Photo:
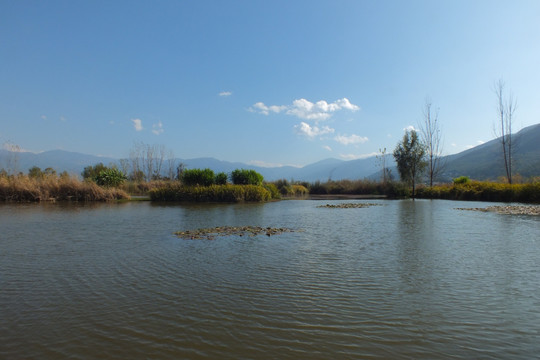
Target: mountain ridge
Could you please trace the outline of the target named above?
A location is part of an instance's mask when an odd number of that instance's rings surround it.
[[[282,179],[305,181],[323,181],[348,179],[352,180],[367,178],[375,180],[380,178],[380,166],[376,155],[368,158],[347,161],[334,158],[328,158],[300,167],[287,166],[273,167],[264,167],[238,162],[223,161],[212,157],[203,157],[191,159],[175,158],[176,163],[182,162],[186,168],[210,168],[216,172],[224,172],[229,173],[237,168],[251,169],[261,173],[267,181]],[[474,179],[483,180],[495,180],[499,177],[504,176],[504,170],[499,139],[494,139],[485,143],[459,153],[442,157],[445,167],[440,180],[447,181],[459,176],[467,176]],[[48,167],[54,168],[58,172],[66,171],[73,174],[80,175],[84,167],[101,163],[106,165],[118,164],[119,159],[92,155],[69,151],[59,150],[51,150],[39,153],[21,152],[15,153],[5,150],[0,150],[0,168],[8,168],[16,166],[17,171],[27,172],[33,165],[44,169]],[[520,174],[525,177],[540,176],[540,123],[523,128],[512,136],[515,144],[514,167],[514,174]],[[387,157],[387,167],[393,170],[393,175],[397,178],[397,173],[393,159],[390,153]]]

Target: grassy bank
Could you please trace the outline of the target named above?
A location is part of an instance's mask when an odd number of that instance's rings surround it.
[[[30,177],[26,175],[20,175],[16,176],[0,176],[0,201],[19,202],[61,201],[108,201],[122,199],[129,199],[129,195],[125,191],[113,188],[108,189],[99,186],[92,182],[84,182],[75,177],[50,175],[37,178]]]
[[[229,184],[225,185],[195,186],[184,186],[179,183],[170,183],[164,186],[150,190],[149,194],[152,201],[205,202],[261,202],[270,200],[272,197],[270,192],[262,186],[256,185],[233,185]]]
[[[329,181],[324,183],[318,182],[307,184],[307,187],[310,195],[384,195],[390,198],[402,198],[410,196],[410,189],[402,183],[398,182],[378,182],[367,180],[342,180],[338,181]]]
[[[430,187],[420,187],[417,192],[417,198],[460,200],[500,202],[540,203],[540,182],[524,184],[511,184],[488,182],[470,181],[462,184],[447,184]]]

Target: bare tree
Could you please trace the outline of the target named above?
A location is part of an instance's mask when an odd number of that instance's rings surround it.
[[[5,158],[5,164],[7,173],[11,175],[16,175],[18,170],[19,156],[21,149],[19,145],[14,144],[8,141],[3,144],[3,148],[8,151]]]
[[[514,145],[512,137],[512,127],[514,114],[517,107],[517,102],[514,98],[512,92],[508,95],[505,94],[505,83],[501,78],[499,81],[494,84],[494,89],[497,99],[497,110],[498,118],[494,128],[495,130],[495,134],[499,139],[501,143],[505,170],[508,183],[512,185],[512,169]]]
[[[385,183],[390,180],[391,180],[392,177],[390,169],[387,168],[386,161],[386,157],[390,154],[387,154],[387,150],[388,149],[384,148],[383,149],[379,149],[379,153],[380,154],[376,155],[380,168],[381,166],[382,176],[382,182]]]
[[[173,180],[175,175],[175,166],[176,160],[174,154],[175,153],[171,150],[170,149],[167,153],[167,157],[166,161],[167,167],[167,176],[169,180]]]
[[[432,187],[435,179],[441,174],[444,169],[444,164],[442,156],[441,157],[443,147],[440,124],[439,121],[439,110],[433,111],[432,108],[432,104],[430,99],[426,98],[423,110],[423,122],[419,125],[423,143],[424,143],[426,151],[427,173],[430,187]]]

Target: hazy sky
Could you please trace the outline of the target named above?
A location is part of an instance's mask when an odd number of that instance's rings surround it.
[[[370,155],[385,147],[391,152],[407,127],[419,125],[426,96],[439,111],[446,153],[455,153],[493,138],[493,126],[496,116],[493,84],[501,77],[518,100],[515,128],[540,123],[540,1],[436,1],[254,1],[52,1],[0,0],[0,143],[11,142],[30,152],[58,149],[115,157],[126,157],[136,141],[164,145],[181,158],[209,157],[255,164],[304,165],[330,157],[352,159]]]

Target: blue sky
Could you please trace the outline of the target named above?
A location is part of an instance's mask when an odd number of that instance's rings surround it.
[[[385,147],[392,152],[407,126],[417,126],[422,120],[422,109],[427,96],[438,110],[443,132],[445,154],[454,153],[494,138],[493,126],[496,119],[494,83],[502,77],[518,101],[514,128],[540,123],[540,1],[202,1],[48,1],[0,0],[0,142],[16,144],[25,150],[36,152],[57,149],[114,157],[127,157],[135,142],[164,145],[180,158],[210,157],[261,165],[304,165],[330,157],[346,160],[368,156]]]

